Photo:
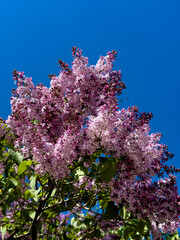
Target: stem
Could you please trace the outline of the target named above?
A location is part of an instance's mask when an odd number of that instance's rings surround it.
[[[49,189],[48,189],[46,193],[48,193],[46,197],[42,199],[37,210],[36,209],[36,213],[33,222],[32,220],[31,231],[31,236],[32,240],[36,240],[37,238],[37,233],[38,223],[40,219],[40,217],[43,211],[44,206],[46,202],[49,198],[50,197],[55,185],[55,180],[51,181],[50,177],[48,182],[50,187]]]

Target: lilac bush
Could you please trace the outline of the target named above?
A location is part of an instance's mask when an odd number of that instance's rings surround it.
[[[62,69],[59,75],[48,75],[51,81],[49,89],[42,84],[34,85],[31,78],[26,77],[23,72],[13,71],[13,77],[18,88],[12,90],[11,106],[13,111],[5,122],[1,121],[1,151],[2,159],[0,163],[1,171],[0,185],[2,190],[1,201],[7,200],[7,204],[3,203],[0,223],[4,232],[10,235],[11,239],[38,239],[45,239],[44,236],[56,239],[149,239],[153,233],[154,239],[177,239],[177,230],[179,226],[180,200],[176,184],[176,178],[173,174],[180,170],[165,164],[173,156],[168,150],[167,146],[160,142],[161,133],[150,133],[150,121],[152,117],[152,113],[139,113],[137,106],[119,109],[118,98],[125,86],[121,79],[121,71],[111,70],[117,55],[116,51],[108,52],[106,57],[101,56],[96,65],[89,66],[88,58],[83,56],[81,50],[73,47],[72,51],[73,59],[72,67],[60,60],[59,65]],[[8,213],[12,214],[11,222],[6,217]],[[159,179],[154,181],[154,176]]]

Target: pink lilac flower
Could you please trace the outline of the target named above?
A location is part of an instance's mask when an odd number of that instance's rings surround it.
[[[173,177],[168,178],[154,183],[151,182],[151,176],[162,175],[164,170],[172,171],[163,165],[170,155],[167,152],[167,147],[160,143],[160,133],[150,133],[150,129],[149,122],[152,117],[151,113],[139,113],[136,106],[125,109],[119,109],[117,95],[120,95],[125,86],[121,79],[121,71],[112,71],[113,63],[116,57],[116,51],[109,52],[105,57],[101,56],[96,65],[89,66],[88,58],[83,56],[81,49],[73,48],[73,58],[72,69],[60,59],[59,64],[62,69],[58,76],[52,75],[49,89],[42,84],[34,86],[32,79],[25,77],[23,72],[13,71],[14,78],[17,88],[13,93],[11,100],[12,113],[8,118],[6,122],[11,130],[17,137],[15,140],[15,148],[23,153],[26,158],[32,155],[38,164],[35,170],[42,174],[48,173],[56,179],[60,179],[66,177],[70,173],[69,167],[74,161],[85,155],[90,156],[100,148],[106,156],[111,155],[117,160],[117,172],[116,176],[109,184],[111,191],[111,199],[118,203],[125,202],[129,211],[139,218],[144,217],[148,217],[153,221],[158,222],[157,228],[165,232],[169,231],[174,232],[179,223],[179,198]],[[85,187],[89,188],[93,186],[89,184]]]

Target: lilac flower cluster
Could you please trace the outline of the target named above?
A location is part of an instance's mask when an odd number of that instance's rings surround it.
[[[135,216],[139,218],[139,219],[148,217],[153,225],[153,229],[159,230],[160,228],[164,233],[168,232],[172,233],[176,232],[176,231],[179,226],[180,201],[180,197],[177,190],[175,177],[170,174],[170,178],[161,179],[156,182],[152,182],[150,178],[142,181],[138,180],[133,181],[129,180],[121,181],[123,180],[113,180],[111,183],[112,189],[112,193],[111,197],[118,203],[123,203],[127,206],[127,210],[132,212]]]
[[[60,64],[63,68],[59,76],[52,76],[50,89],[41,84],[34,87],[31,78],[24,77],[23,72],[14,71],[14,78],[17,86],[17,90],[13,90],[13,96],[11,100],[12,112],[7,121],[8,125],[18,136],[15,145],[17,149],[21,149],[26,156],[33,154],[34,157],[39,164],[37,170],[42,173],[48,172],[56,178],[63,178],[69,173],[68,166],[75,159],[84,154],[90,154],[98,148],[98,143],[93,143],[93,139],[91,138],[90,133],[86,124],[93,122],[89,120],[89,116],[93,116],[99,118],[98,111],[101,113],[101,107],[105,106],[117,109],[116,103],[117,101],[115,95],[120,92],[125,87],[120,78],[121,74],[111,71],[111,75],[109,72],[112,68],[112,63],[115,57],[115,52],[110,53],[105,57],[101,57],[96,66],[88,66],[87,58],[83,57],[80,50],[77,49],[73,51],[74,59],[72,71],[68,71],[67,64]]]
[[[73,47],[73,57],[72,70],[65,62],[59,61],[59,64],[62,69],[59,76],[51,75],[50,89],[41,84],[34,86],[31,78],[25,77],[23,72],[14,71],[14,79],[18,88],[13,91],[13,96],[11,99],[12,113],[6,122],[10,128],[17,136],[15,143],[16,149],[20,149],[26,157],[33,155],[38,164],[36,170],[42,174],[48,173],[57,179],[63,178],[69,174],[69,170],[68,166],[72,164],[74,160],[79,158],[84,155],[91,155],[99,149],[103,149],[104,154],[111,155],[117,159],[117,167],[118,171],[116,176],[109,184],[111,191],[111,199],[118,203],[124,202],[127,206],[128,210],[132,211],[134,215],[140,218],[149,217],[152,222],[158,222],[157,228],[165,232],[169,231],[174,232],[179,224],[180,203],[180,199],[175,186],[175,181],[173,177],[153,183],[150,180],[151,177],[161,173],[163,167],[163,163],[162,159],[165,159],[166,147],[160,143],[160,133],[150,134],[149,121],[153,115],[149,113],[139,114],[137,107],[129,107],[127,110],[123,109],[119,110],[117,103],[118,102],[117,95],[121,93],[125,86],[121,79],[121,71],[112,71],[113,63],[116,57],[116,51],[109,52],[106,57],[101,56],[96,65],[89,66],[87,58],[82,56],[81,50]]]

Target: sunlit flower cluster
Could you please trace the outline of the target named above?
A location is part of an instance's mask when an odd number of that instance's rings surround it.
[[[17,136],[15,143],[16,149],[20,149],[26,157],[31,156],[36,160],[38,164],[36,170],[42,174],[48,173],[56,179],[60,179],[66,177],[69,173],[69,166],[77,159],[84,155],[90,156],[99,149],[103,150],[104,154],[113,156],[117,161],[117,175],[109,184],[111,191],[111,199],[118,203],[123,202],[132,213],[139,218],[149,217],[153,223],[158,221],[157,229],[160,229],[165,232],[175,232],[179,222],[178,216],[180,211],[179,207],[180,199],[175,186],[175,181],[173,177],[153,183],[151,177],[161,173],[165,156],[166,146],[160,143],[160,133],[154,134],[150,133],[149,121],[153,115],[148,113],[138,113],[137,107],[129,107],[127,110],[123,109],[119,110],[117,97],[125,87],[124,83],[121,80],[121,71],[112,71],[113,63],[116,57],[116,51],[109,52],[105,58],[101,56],[96,65],[89,66],[87,58],[82,56],[81,50],[73,48],[73,54],[74,60],[71,68],[63,62],[59,61],[62,70],[58,76],[52,75],[51,80],[50,87],[48,88],[41,84],[34,86],[31,78],[25,77],[23,72],[14,71],[14,79],[18,88],[13,91],[13,95],[11,99],[12,113],[6,122],[11,129]]]

